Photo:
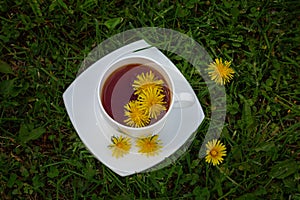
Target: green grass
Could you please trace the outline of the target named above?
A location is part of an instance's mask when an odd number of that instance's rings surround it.
[[[155,198],[170,199],[186,198],[196,199],[300,199],[300,78],[300,22],[300,4],[296,1],[203,1],[199,2],[195,1],[127,1],[117,0],[100,3],[94,0],[46,1],[22,0],[8,1],[0,0],[0,67],[1,71],[0,90],[0,199],[145,199]],[[197,135],[188,152],[173,164],[168,167],[157,171],[125,177],[120,177],[104,166],[89,153],[80,140],[69,119],[63,104],[62,94],[74,79],[83,59],[97,44],[114,35],[130,29],[149,26],[162,27],[176,30],[190,36],[203,46],[213,58],[232,60],[232,66],[236,72],[234,80],[226,86],[227,110],[226,122],[222,132],[221,139],[228,149],[228,155],[219,167],[213,167],[197,156],[209,124],[210,106],[209,94],[205,84],[199,82],[199,77],[192,75],[187,65],[178,63],[178,67],[190,82],[198,96],[207,117],[202,124]],[[171,59],[176,60],[176,56],[170,54]]]

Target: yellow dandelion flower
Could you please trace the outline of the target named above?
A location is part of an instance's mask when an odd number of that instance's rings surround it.
[[[145,88],[156,86],[161,87],[162,84],[164,84],[164,81],[155,77],[154,73],[151,71],[150,71],[146,73],[147,74],[142,73],[138,75],[136,80],[134,80],[133,85],[132,85],[135,91],[136,91],[135,94],[139,94],[142,90],[147,89]]]
[[[112,145],[111,143],[108,147],[112,150],[112,156],[116,157],[117,158],[122,157],[126,154],[130,152],[129,151],[131,147],[131,142],[129,137],[117,136],[112,136],[111,139]]]
[[[223,64],[221,57],[220,59],[216,58],[214,62],[210,64],[207,70],[209,71],[208,73],[212,80],[214,80],[217,84],[224,85],[229,82],[233,77],[234,72],[232,68],[230,68],[230,66],[231,62],[225,61]]]
[[[130,101],[129,103],[124,106],[125,110],[124,115],[128,117],[124,122],[128,125],[132,127],[143,127],[149,124],[150,122],[150,120],[147,113],[145,113],[145,111],[140,108],[140,102],[136,101]]]
[[[153,156],[157,155],[160,151],[162,147],[162,143],[160,139],[158,139],[158,135],[155,135],[147,137],[143,138],[140,138],[137,140],[136,145],[139,149],[138,153],[146,154],[148,156]]]
[[[226,156],[226,147],[219,141],[215,139],[213,139],[213,140],[207,143],[206,146],[207,149],[206,154],[205,161],[208,163],[213,163],[214,166],[219,164],[223,162],[223,156]]]
[[[165,95],[161,93],[160,89],[156,87],[150,87],[145,89],[144,89],[138,97],[138,99],[140,102],[140,107],[141,109],[146,111],[146,113],[149,113],[149,117],[157,119],[157,115],[158,117],[162,111],[166,110],[164,99]]]

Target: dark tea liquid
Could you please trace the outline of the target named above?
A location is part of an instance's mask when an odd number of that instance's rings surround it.
[[[121,124],[125,125],[127,124],[123,121],[129,117],[124,115],[125,108],[124,107],[129,101],[137,99],[137,95],[134,94],[135,92],[133,87],[132,87],[134,80],[137,80],[137,75],[149,73],[150,71],[159,79],[163,80],[164,84],[162,85],[163,89],[164,99],[166,110],[161,112],[157,117],[157,119],[152,119],[148,125],[150,125],[154,123],[163,117],[166,112],[168,111],[171,99],[170,90],[165,80],[161,74],[156,70],[149,66],[141,64],[130,64],[121,67],[114,71],[106,80],[100,92],[102,104],[105,110],[110,117]]]

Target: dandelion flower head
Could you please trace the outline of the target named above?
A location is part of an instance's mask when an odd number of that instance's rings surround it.
[[[215,61],[216,62],[211,63],[208,68],[208,73],[212,80],[214,80],[217,84],[224,85],[229,82],[233,77],[234,72],[232,68],[230,68],[231,62],[225,61],[223,64],[221,57],[220,59],[216,58]]]
[[[206,145],[207,151],[206,149],[206,154],[205,161],[208,163],[213,163],[214,167],[216,165],[218,165],[223,162],[223,156],[226,156],[226,147],[219,141],[215,139],[212,139],[214,140],[208,142]]]
[[[134,101],[130,101],[124,106],[125,110],[125,115],[127,118],[127,119],[123,121],[128,125],[132,127],[143,127],[149,124],[150,122],[150,120],[147,113],[144,112],[140,107],[140,102],[133,100]]]
[[[111,139],[112,145],[111,143],[108,147],[112,150],[112,156],[116,157],[117,158],[122,157],[126,154],[130,152],[129,151],[131,147],[131,142],[129,137],[117,136],[112,136]]]
[[[161,90],[157,87],[150,87],[143,90],[142,91],[138,98],[138,99],[140,102],[140,107],[141,109],[146,111],[146,113],[149,113],[149,117],[157,119],[161,112],[166,110],[164,99],[165,95],[161,93]]]
[[[136,91],[135,94],[139,94],[142,90],[147,88],[150,87],[157,87],[161,88],[161,85],[164,84],[164,81],[160,79],[157,78],[152,71],[148,71],[150,72],[144,73],[146,74],[142,73],[138,75],[137,74],[137,78],[138,79],[134,80],[133,85],[132,85],[135,91]]]
[[[139,149],[138,153],[146,154],[148,156],[152,156],[157,155],[160,151],[162,147],[162,143],[160,139],[159,140],[158,135],[155,135],[151,136],[143,138],[139,138],[137,141],[136,145]]]

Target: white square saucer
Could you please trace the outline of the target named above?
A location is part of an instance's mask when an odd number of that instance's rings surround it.
[[[116,50],[100,59],[77,77],[67,89],[63,95],[64,102],[69,116],[73,125],[82,141],[89,150],[96,158],[113,171],[121,176],[125,176],[141,172],[146,171],[162,162],[173,154],[182,147],[198,128],[204,118],[204,113],[196,95],[188,82],[174,64],[161,52],[157,48],[152,47],[143,40],[140,40]],[[108,147],[111,143],[111,137],[123,134],[113,129],[103,118],[99,112],[99,108],[97,98],[98,93],[97,88],[102,73],[106,71],[109,65],[116,60],[120,59],[123,55],[139,55],[146,56],[155,60],[160,63],[170,74],[174,82],[175,90],[178,93],[183,92],[192,94],[195,100],[193,104],[187,107],[181,108],[172,108],[171,112],[164,127],[159,134],[159,138],[162,142],[163,147],[158,155],[148,157],[145,155],[138,153],[133,142],[132,148],[129,153],[120,158],[116,158],[112,156],[112,151]]]

